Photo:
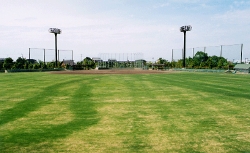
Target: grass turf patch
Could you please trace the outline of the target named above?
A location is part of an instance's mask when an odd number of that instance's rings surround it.
[[[250,107],[250,88],[249,75],[216,74],[210,73],[192,73],[184,72],[182,73],[130,75],[61,75],[41,73],[0,74],[1,89],[0,106],[0,151],[5,152],[246,152],[250,151],[250,115],[249,111]]]

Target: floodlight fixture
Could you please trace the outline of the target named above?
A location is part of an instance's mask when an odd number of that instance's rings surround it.
[[[51,28],[48,30],[50,33],[54,33],[55,37],[55,65],[57,68],[57,34],[61,34],[62,33],[61,29],[55,28]]]
[[[61,29],[54,28],[50,28],[49,31],[50,33],[61,34],[62,33]]]
[[[180,32],[183,32],[184,34],[184,43],[183,58],[183,68],[185,68],[185,64],[186,52],[186,31],[191,31],[192,30],[192,26],[190,25],[187,25],[180,27]]]
[[[192,31],[190,30],[192,30],[192,26],[190,25],[187,25],[180,27],[180,32]]]

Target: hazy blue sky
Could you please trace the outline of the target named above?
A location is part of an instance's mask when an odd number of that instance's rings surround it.
[[[171,49],[181,49],[183,46],[183,34],[179,30],[180,26],[187,25],[192,25],[193,29],[187,33],[187,48],[239,44],[243,43],[244,58],[250,58],[250,1],[248,0],[0,0],[0,58],[11,57],[15,59],[21,56],[28,58],[28,48],[54,48],[54,36],[48,32],[48,29],[53,27],[62,29],[62,34],[58,35],[58,49],[67,49],[74,50],[74,57],[75,61],[81,60],[81,53],[83,58],[87,56],[92,57],[97,57],[101,54],[106,53],[143,53],[143,58],[147,60],[157,59],[160,57],[171,60]],[[234,51],[236,53],[235,57],[226,57],[229,58],[239,59],[240,49],[238,45],[229,51],[231,56]],[[41,50],[32,51],[32,58],[38,58],[43,59]],[[70,58],[70,52],[66,52],[59,58]],[[55,55],[51,50],[51,56]],[[229,53],[222,53],[226,56]]]

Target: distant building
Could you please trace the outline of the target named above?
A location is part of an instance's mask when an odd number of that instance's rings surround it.
[[[93,57],[92,59],[94,62],[95,63],[102,62],[103,60],[101,58],[97,57]]]
[[[115,67],[115,65],[117,62],[117,60],[115,59],[108,59],[108,67],[111,68]]]
[[[108,59],[108,62],[116,62],[118,60],[114,59]]]
[[[237,72],[250,73],[250,64],[237,64],[236,66],[235,64],[234,70],[239,71]]]
[[[34,64],[38,62],[34,59],[27,59],[28,62],[32,64]]]
[[[133,65],[134,65],[135,68],[142,68],[146,65],[146,61],[142,59],[137,59],[139,60],[135,60]]]
[[[6,58],[0,58],[0,62],[2,62],[3,63],[5,59]]]
[[[74,60],[63,60],[62,63],[62,65],[66,65],[64,66],[68,65],[72,66],[75,65]]]

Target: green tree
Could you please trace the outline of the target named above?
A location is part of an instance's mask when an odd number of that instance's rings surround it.
[[[55,64],[55,62],[47,62],[46,66],[49,70],[50,69],[54,68]]]
[[[87,68],[85,69],[90,69],[90,68],[94,69],[95,68],[95,64],[93,60],[89,57],[86,57],[82,62],[82,64]]]
[[[192,69],[193,68],[195,64],[193,58],[189,57],[190,58],[186,58],[186,66],[187,68],[191,68]]]
[[[10,69],[14,66],[14,63],[12,58],[9,57],[5,59],[3,65],[3,66],[5,70]]]
[[[27,60],[25,58],[19,57],[18,58],[16,61],[14,65],[16,69],[24,69],[27,62]]]
[[[47,68],[46,63],[42,62],[44,61],[38,60],[39,67],[43,69],[46,68]],[[61,66],[61,62],[60,64],[57,64]]]
[[[175,68],[182,68],[183,64],[183,59],[178,60],[175,64]]]
[[[220,57],[214,55],[214,56],[209,57],[208,62],[207,60],[207,65],[210,66],[208,67],[212,69],[213,68],[218,68],[218,64]]]
[[[0,70],[4,69],[3,68],[3,63],[5,63],[0,61]]]
[[[158,66],[158,68],[162,68],[165,69],[171,67],[171,63],[167,60],[166,59],[160,58],[156,61],[156,64],[160,64],[164,66]],[[156,68],[157,68],[157,65]],[[146,62],[146,61],[145,62]],[[145,63],[146,64],[146,63]]]
[[[156,64],[164,64],[168,61],[162,58],[159,58],[156,62]]]
[[[27,65],[28,69],[33,69],[33,65],[34,64],[30,63]]]
[[[173,68],[177,68],[177,62],[175,61],[171,61],[170,63],[170,67]]]
[[[200,68],[205,66],[207,64],[205,64],[208,59],[208,57],[207,53],[201,52],[203,51],[198,51],[193,58],[194,62],[194,66]]]
[[[39,63],[35,63],[34,65],[33,63],[33,69],[39,69],[40,68],[40,64]]]
[[[218,63],[218,68],[222,69],[220,68],[226,68],[228,64],[227,59],[223,58],[225,57],[220,57]]]

